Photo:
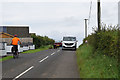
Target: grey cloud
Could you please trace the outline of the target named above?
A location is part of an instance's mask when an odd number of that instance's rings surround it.
[[[3,4],[3,12],[2,10],[3,16],[3,24],[10,25],[21,25],[19,24],[26,25],[30,25],[30,32],[35,32],[40,35],[46,35],[51,37],[52,38],[56,39],[60,39],[60,37],[66,34],[72,34],[78,37],[78,38],[81,44],[83,37],[84,39],[84,19],[87,18],[88,18],[89,8],[89,2],[70,2],[72,3],[66,2],[54,2],[50,3],[48,2],[44,3],[44,2],[39,3],[31,2],[32,3],[26,2],[27,3],[21,2],[6,2],[4,3]],[[112,5],[112,3],[108,5],[108,4],[105,3],[103,6],[102,21],[109,24],[110,23],[116,24],[117,10],[116,5],[117,7],[116,3]],[[97,2],[93,3],[91,17],[90,24],[88,30],[89,35],[92,31],[92,27],[96,26],[97,20],[96,12],[97,14],[96,3]]]

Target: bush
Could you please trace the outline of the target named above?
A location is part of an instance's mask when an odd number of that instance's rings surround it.
[[[37,49],[38,48],[39,48],[43,46],[49,45],[53,45],[55,41],[54,40],[49,38],[46,36],[43,37],[43,36],[36,35],[38,36],[34,35],[31,35],[31,36],[33,39],[33,44],[35,44]]]
[[[117,54],[116,50],[117,52],[117,43],[118,39],[117,41],[118,37],[117,32],[115,31],[108,31],[102,32],[102,31],[98,33],[97,36],[99,37],[98,40],[97,46],[98,46],[97,50],[101,50],[103,54],[113,56],[115,57]]]
[[[117,58],[119,53],[120,45],[119,47],[120,43],[120,39],[119,34],[120,36],[120,31],[117,26],[113,27],[111,26],[105,27],[107,26],[102,26],[102,27],[101,31],[96,31],[96,29],[94,34],[93,32],[93,34],[88,36],[88,37],[83,40],[84,44],[86,39],[87,41],[88,39],[88,44],[93,45],[91,46],[95,46],[94,47],[95,52],[97,50],[101,51],[104,55],[107,55],[112,57],[116,57]]]
[[[81,68],[80,66],[81,74],[85,74],[89,72],[88,71],[92,71],[87,75],[89,76],[83,75],[82,76],[86,78],[87,76],[88,78],[94,76],[97,78],[101,77],[104,78],[114,78],[119,77],[120,79],[120,76],[117,74],[120,74],[120,64],[119,66],[120,62],[120,28],[116,27],[118,26],[111,27],[113,26],[102,26],[102,27],[101,31],[94,30],[96,31],[83,40],[83,43],[78,50],[78,55],[79,59],[78,59],[80,63],[79,66],[80,64]],[[93,65],[91,67],[91,64],[92,64],[96,65],[94,67],[95,70],[91,70],[91,69]],[[88,41],[87,45],[87,49],[83,46],[85,46],[85,42],[86,40]],[[90,51],[89,53],[91,55],[85,54],[83,53],[87,53],[85,52]],[[89,46],[94,47],[92,48],[91,49],[91,50],[89,50]],[[86,58],[84,58],[84,55],[88,55],[88,57]],[[81,61],[82,63],[84,59],[85,63],[84,61],[85,64],[81,63]],[[97,75],[94,74],[98,73],[97,74]],[[89,57],[91,56],[92,58]],[[91,51],[92,50],[92,54]],[[88,65],[89,63],[90,65]],[[87,66],[89,67],[86,67]],[[89,70],[86,70],[87,69]]]

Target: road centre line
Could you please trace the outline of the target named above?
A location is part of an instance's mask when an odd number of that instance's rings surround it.
[[[56,51],[59,52],[61,50]]]
[[[48,56],[44,58],[40,61],[38,62],[42,62],[48,58],[50,56]]]
[[[17,79],[29,71],[33,68],[35,67],[33,66],[32,66],[26,70],[14,78],[13,80],[16,80]],[[42,62],[48,58],[50,56],[48,56],[44,58],[40,61],[38,62]],[[55,53],[55,52],[51,54],[52,55],[56,54]],[[61,50],[56,51],[59,52]]]
[[[14,78],[13,80],[16,80],[17,79],[29,71],[33,68],[35,67],[33,66],[32,66],[26,70],[19,75]]]
[[[55,52],[51,54],[52,55],[56,54],[55,53]]]

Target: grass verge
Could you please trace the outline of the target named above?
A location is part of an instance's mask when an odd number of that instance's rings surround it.
[[[81,78],[117,78],[119,77],[118,73],[119,73],[118,69],[117,65],[118,67],[117,59],[110,57],[100,54],[102,52],[98,51],[94,53],[93,52],[93,47],[89,45],[85,45],[81,46],[79,49],[78,47],[77,54],[77,62],[79,67],[80,77]]]
[[[34,53],[45,50],[49,49],[51,46],[52,45],[47,45],[49,46],[43,46],[38,49],[33,50],[29,50],[21,53]]]
[[[0,59],[0,62],[3,61],[10,59],[14,58],[12,57],[14,56],[6,56],[8,57],[4,57]]]
[[[33,50],[29,50],[21,53],[32,53],[39,52],[40,51],[49,49],[49,48],[53,46],[49,45],[47,46],[43,46],[38,49]],[[0,63],[2,61],[8,60],[13,58],[13,56],[6,56],[8,57],[4,57],[0,59]]]

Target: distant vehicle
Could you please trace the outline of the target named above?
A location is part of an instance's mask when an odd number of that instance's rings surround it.
[[[54,46],[54,50],[55,49],[59,47],[62,47],[62,43],[60,41],[56,41],[58,42],[55,42],[53,46]]]
[[[67,49],[69,49],[76,50],[77,44],[77,42],[76,37],[68,36],[64,37],[63,36],[62,45],[62,50]]]

